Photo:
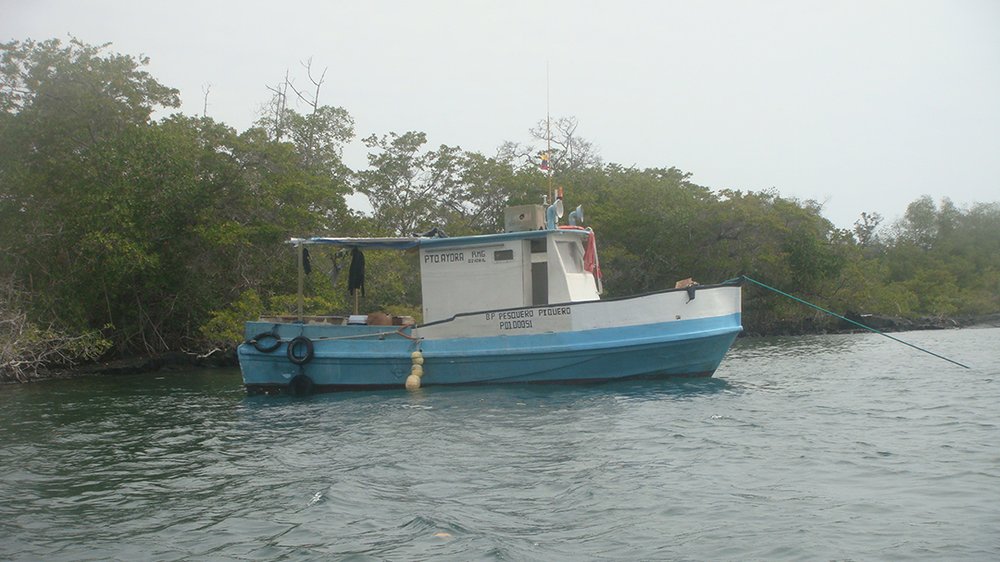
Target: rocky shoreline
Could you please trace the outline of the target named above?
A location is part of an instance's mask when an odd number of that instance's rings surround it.
[[[34,380],[71,377],[83,375],[102,375],[113,376],[175,371],[196,368],[238,368],[236,345],[213,349],[204,353],[172,352],[90,363],[68,368],[52,369],[39,374]],[[1000,327],[1000,313],[986,315],[954,317],[931,317],[914,319],[877,315],[847,314],[846,318],[882,332],[896,332],[964,328],[978,326]],[[820,317],[785,323],[777,322],[770,324],[765,331],[746,329],[739,337],[795,336],[846,333],[862,333],[866,330],[848,322],[830,317]]]
[[[875,315],[862,315],[846,316],[850,319],[881,331],[890,332],[895,332],[921,330],[931,330],[980,326],[1000,327],[1000,313],[987,315],[977,316],[943,317],[929,317],[912,319]],[[859,330],[855,325],[846,324],[852,328]]]
[[[179,352],[170,352],[87,363],[70,367],[62,367],[41,371],[33,381],[74,377],[86,375],[103,375],[108,376],[137,375],[155,372],[164,372],[185,370],[195,368],[215,369],[220,368],[237,368],[238,364],[235,346],[223,348],[216,348],[205,353]]]

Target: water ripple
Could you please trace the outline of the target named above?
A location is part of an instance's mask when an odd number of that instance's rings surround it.
[[[0,559],[90,560],[123,559],[553,560],[690,559],[919,559],[979,560],[1000,558],[1000,471],[998,355],[993,351],[1000,329],[907,334],[906,339],[982,367],[969,373],[909,352],[872,334],[740,341],[715,378],[563,387],[490,387],[325,395],[298,399],[243,396],[236,372],[187,372],[158,377],[91,378],[0,389]]]

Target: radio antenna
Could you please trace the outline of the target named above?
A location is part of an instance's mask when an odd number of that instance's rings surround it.
[[[548,191],[549,201],[554,202],[555,200],[552,184],[552,178],[553,172],[551,164],[551,149],[550,108],[550,86],[549,61],[546,61],[546,139],[547,143],[545,159],[546,163],[546,173],[548,177]]]

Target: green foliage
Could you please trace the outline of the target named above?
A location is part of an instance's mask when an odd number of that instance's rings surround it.
[[[965,212],[945,199],[939,207],[927,196],[916,200],[892,232],[878,231],[881,216],[865,213],[853,232],[835,229],[816,203],[784,198],[772,191],[752,192],[725,189],[714,192],[689,182],[689,175],[672,168],[637,170],[610,165],[556,176],[568,185],[570,207],[582,201],[588,208],[587,218],[599,235],[606,288],[612,297],[671,287],[676,280],[691,277],[701,281],[718,281],[746,273],[843,313],[869,313],[909,317],[983,314],[1000,310],[1000,292],[996,291],[1000,263],[1000,208],[996,204],[976,206]],[[833,328],[833,323],[776,295],[750,287],[745,294],[745,325],[755,332]]]
[[[55,41],[4,44],[2,50],[3,72],[0,169],[0,264],[39,295],[32,303],[32,316],[53,320],[75,333],[115,325],[111,338],[120,354],[183,348],[201,341],[205,320],[247,291],[269,294],[291,287],[294,276],[279,257],[287,253],[282,243],[294,234],[322,233],[355,220],[343,201],[348,189],[345,168],[339,164],[339,143],[354,133],[349,116],[340,109],[320,106],[309,116],[293,120],[293,142],[270,140],[261,128],[240,133],[210,120],[175,115],[156,123],[149,120],[154,107],[177,105],[177,92],[158,83],[139,68],[146,62],[74,42],[68,49]]]
[[[200,327],[201,336],[206,341],[218,345],[231,344],[242,340],[244,323],[258,318],[265,313],[264,304],[257,292],[251,289],[244,292],[230,304],[220,310],[214,310],[209,313],[209,320]]]
[[[917,303],[913,310],[917,315],[944,316],[958,314],[972,315],[1000,311],[1000,293],[997,282],[1000,270],[1000,204],[979,204],[966,211],[960,210],[946,197],[939,206],[927,195],[909,204],[905,215],[894,227],[894,232],[888,239],[883,260],[888,266],[887,281],[903,286],[913,294]]]
[[[834,229],[817,203],[782,197],[776,191],[716,190],[690,182],[690,174],[674,168],[637,169],[602,163],[593,144],[577,135],[575,118],[555,121],[551,179],[537,169],[537,148],[506,142],[492,157],[445,144],[429,150],[423,132],[368,136],[368,168],[350,171],[341,160],[343,145],[354,137],[354,122],[347,110],[317,102],[322,79],[312,79],[316,93],[303,114],[285,107],[288,78],[256,126],[240,133],[214,120],[176,114],[153,122],[154,110],[179,106],[178,92],[143,71],[149,60],[110,52],[107,46],[28,40],[0,44],[0,270],[32,297],[4,310],[23,327],[4,336],[58,350],[51,358],[69,362],[113,350],[120,354],[220,345],[242,340],[242,323],[263,313],[293,313],[297,310],[295,254],[285,242],[291,237],[318,235],[356,236],[410,234],[438,226],[453,236],[501,231],[505,206],[540,202],[551,184],[565,188],[568,207],[584,204],[588,225],[596,229],[608,297],[665,289],[684,277],[712,283],[745,273],[837,311],[917,317],[1000,312],[1000,205],[993,203],[960,208],[947,199],[920,198],[910,204],[901,220],[886,230],[878,213],[864,213],[851,231]],[[412,254],[376,251],[367,253],[367,296],[359,298],[361,313],[377,310],[420,318],[418,265]],[[306,314],[350,314],[356,302],[346,292],[346,255],[318,249],[313,254],[314,273],[305,279]],[[767,292],[749,288],[745,293],[745,324],[759,332],[820,325],[815,313]],[[355,191],[367,195],[375,212],[364,217],[347,208],[345,196]]]
[[[303,315],[310,316],[339,315],[343,315],[347,313],[342,304],[319,295],[308,295],[303,297]],[[298,294],[285,294],[271,296],[267,310],[269,314],[282,315],[293,315],[297,313]]]
[[[426,142],[426,134],[417,132],[408,132],[401,135],[394,133],[380,137],[373,135],[365,139],[365,143],[372,151],[368,156],[370,168],[359,173],[358,190],[369,198],[373,208],[373,223],[377,232],[392,235],[410,235],[414,232],[434,226],[444,212],[445,200],[456,182],[458,160],[460,156],[460,149],[442,145],[437,151],[423,151],[422,147]]]
[[[26,310],[31,297],[10,278],[0,280],[0,382],[24,382],[37,378],[48,369],[70,366],[102,356],[111,346],[111,342],[104,338],[100,330],[92,330],[77,334],[69,334],[51,326],[45,327],[29,320]]]
[[[417,131],[401,134],[393,133],[380,137],[373,135],[364,140],[371,151],[368,157],[369,168],[358,173],[357,190],[367,196],[374,210],[370,224],[372,233],[382,235],[409,235],[436,227],[445,227],[450,235],[496,232],[502,227],[503,209],[514,199],[523,198],[526,190],[525,183],[510,162],[443,145],[434,150],[425,150],[426,135]]]

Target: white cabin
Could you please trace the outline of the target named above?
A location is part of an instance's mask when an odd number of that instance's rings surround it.
[[[543,229],[492,235],[436,239],[431,243],[421,243],[419,256],[421,272],[423,319],[425,323],[449,319],[457,314],[466,312],[596,300],[600,299],[600,285],[595,274],[585,269],[585,254],[592,232],[581,229]]]

